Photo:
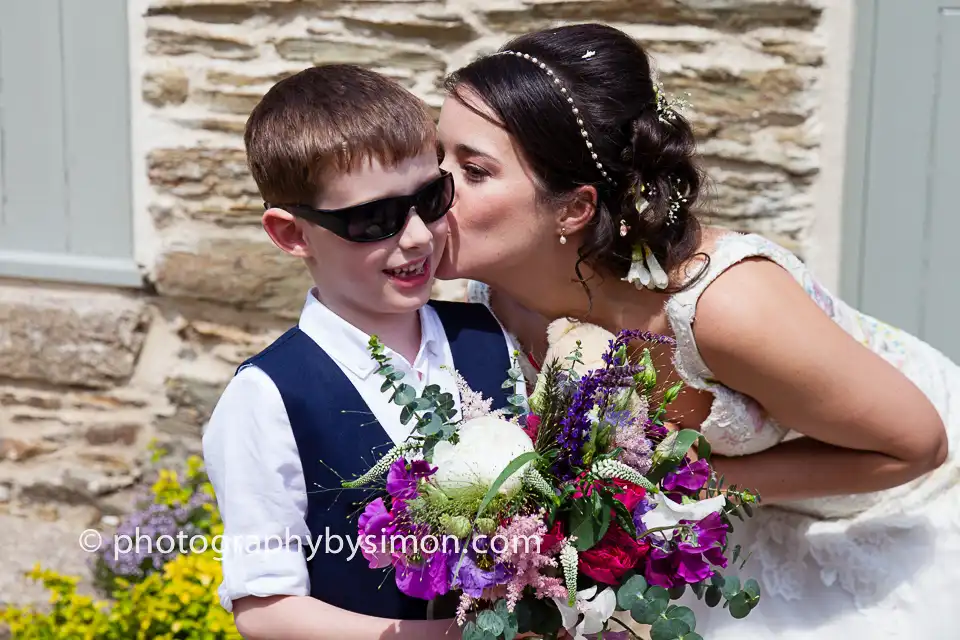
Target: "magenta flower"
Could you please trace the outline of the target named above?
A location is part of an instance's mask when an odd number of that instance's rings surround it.
[[[369,568],[374,569],[386,567],[391,564],[391,553],[390,536],[394,529],[394,516],[387,510],[382,497],[368,504],[358,520],[361,553],[369,562]]]
[[[665,492],[695,497],[704,486],[709,478],[710,468],[706,460],[700,459],[691,464],[687,464],[668,474],[663,478],[662,487]]]
[[[411,597],[426,600],[431,600],[448,592],[450,588],[448,577],[448,555],[442,551],[438,551],[415,562],[403,561],[396,566],[396,583],[401,592]]]
[[[431,467],[426,461],[418,460],[408,464],[405,459],[401,458],[392,464],[388,472],[386,486],[387,492],[396,500],[410,500],[418,497],[418,487],[420,479],[430,476],[437,471],[437,467]]]
[[[718,513],[712,513],[693,525],[691,530],[674,539],[679,541],[674,548],[652,546],[646,560],[644,576],[649,583],[669,589],[684,584],[697,584],[714,574],[714,567],[725,568],[728,563],[722,549],[726,539],[727,526]]]

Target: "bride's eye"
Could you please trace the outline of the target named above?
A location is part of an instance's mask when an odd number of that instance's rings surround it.
[[[489,172],[473,164],[465,164],[462,168],[464,175],[468,182],[480,182],[491,175]]]

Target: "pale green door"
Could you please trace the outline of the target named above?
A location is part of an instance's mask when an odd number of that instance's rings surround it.
[[[864,311],[916,334],[960,363],[960,171],[960,0],[858,0],[856,61],[853,70],[848,191],[844,235],[844,295]]]

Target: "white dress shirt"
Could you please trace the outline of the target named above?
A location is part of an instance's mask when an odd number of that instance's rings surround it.
[[[301,461],[281,395],[271,379],[257,366],[247,366],[231,379],[213,411],[203,435],[203,451],[206,470],[216,494],[219,511],[224,522],[224,537],[217,550],[222,557],[223,580],[218,591],[222,607],[232,612],[232,600],[246,596],[309,595],[310,589],[306,560],[300,548],[279,546],[278,540],[311,538],[306,522],[307,494]],[[378,367],[368,351],[368,336],[321,304],[310,290],[297,326],[333,359],[360,394],[375,417],[395,444],[404,441],[411,431],[412,423],[402,425],[399,418],[401,407],[389,402],[389,395],[380,391],[383,379],[374,373]],[[384,349],[395,369],[405,374],[403,381],[419,391],[433,383],[453,395],[456,409],[460,410],[460,398],[452,370],[454,365],[451,350],[441,321],[432,307],[426,306],[419,311],[422,333],[420,349],[413,363],[389,349]],[[505,331],[510,358],[517,347]],[[515,392],[525,394],[525,382],[521,378]],[[257,549],[249,540],[265,545]]]

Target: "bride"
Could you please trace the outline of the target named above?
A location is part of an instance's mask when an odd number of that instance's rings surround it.
[[[763,592],[760,606],[744,620],[733,620],[725,609],[708,609],[688,592],[683,603],[697,612],[698,632],[709,640],[955,637],[956,623],[949,614],[960,573],[960,485],[956,450],[960,431],[960,369],[930,345],[850,307],[820,286],[798,258],[763,237],[701,225],[696,217],[703,187],[691,127],[653,81],[644,49],[620,31],[601,25],[574,25],[527,34],[453,74],[439,122],[443,167],[455,174],[457,191],[448,252],[437,270],[440,279],[464,278],[487,284],[495,296],[489,303],[530,353],[542,355],[545,322],[570,316],[609,330],[640,329],[676,336],[676,351],[657,353],[661,369],[686,386],[667,418],[681,427],[699,429],[712,444],[715,465],[729,483],[756,489],[767,506],[730,536],[753,555],[743,574],[758,576]]]

